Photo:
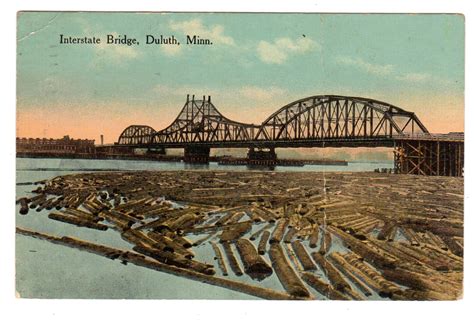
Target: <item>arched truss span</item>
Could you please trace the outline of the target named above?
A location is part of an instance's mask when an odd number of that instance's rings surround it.
[[[124,130],[119,137],[118,144],[123,145],[136,145],[147,144],[151,142],[153,135],[157,132],[152,128],[145,125],[131,125]]]
[[[428,131],[414,113],[406,111],[390,104],[367,98],[330,95],[308,97],[291,103],[278,110],[262,123],[256,135],[257,140],[306,140],[344,139],[386,137],[398,136],[407,134],[428,133]]]

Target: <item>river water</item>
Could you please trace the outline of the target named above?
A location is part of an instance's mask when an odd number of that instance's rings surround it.
[[[16,235],[16,288],[19,295],[28,298],[79,298],[136,299],[253,299],[257,298],[245,294],[160,272],[155,271],[130,264],[126,266],[117,261],[113,261],[103,257],[28,237]],[[17,158],[16,184],[34,182],[79,171],[116,170],[228,170],[248,170],[246,166],[222,166],[212,162],[208,165],[189,165],[181,163],[142,161],[54,159],[41,159]],[[24,216],[19,214],[17,205],[16,218],[17,226],[58,236],[70,235],[82,239],[118,248],[128,249],[132,247],[113,230],[101,231],[78,227],[48,219],[46,211],[37,212],[32,209]],[[351,162],[346,166],[324,166],[310,165],[302,167],[276,167],[274,171],[372,171],[377,168],[390,168],[394,165],[390,162],[367,163],[361,162]],[[197,259],[213,263],[212,249],[208,245],[193,248]],[[16,197],[34,195],[30,192],[37,187],[33,185],[16,185]],[[258,284],[273,289],[282,290],[277,278],[273,276]],[[228,278],[255,284],[245,276],[237,278],[230,274]],[[336,239],[333,248],[342,248]],[[311,293],[321,298],[316,292]]]

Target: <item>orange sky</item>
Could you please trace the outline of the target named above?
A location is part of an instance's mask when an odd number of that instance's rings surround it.
[[[111,103],[91,104],[86,106],[71,103],[58,106],[19,108],[17,112],[17,137],[60,138],[65,135],[75,138],[95,139],[98,144],[102,133],[106,144],[116,142],[123,129],[133,124],[146,124],[157,130],[164,128],[172,122],[179,112],[183,104],[167,104],[166,108],[160,108],[149,105],[136,106],[131,104]],[[453,131],[464,131],[464,100],[458,96],[448,97],[431,95],[431,97],[426,97],[421,96],[401,99],[398,103],[391,102],[409,111],[414,111],[431,133],[445,133]],[[237,121],[259,124],[280,106],[285,104],[286,100],[273,100],[274,105],[258,104],[263,109],[257,110],[250,105],[238,107],[226,104],[213,98],[214,103],[223,115]]]

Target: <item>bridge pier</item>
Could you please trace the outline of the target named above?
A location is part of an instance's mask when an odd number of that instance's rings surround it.
[[[463,176],[464,162],[464,143],[456,141],[416,140],[400,140],[395,143],[394,157],[395,173],[410,174],[432,176]]]
[[[210,149],[209,147],[197,146],[189,146],[184,148],[184,162],[187,163],[198,163],[205,164],[209,163]]]
[[[162,147],[157,147],[159,148],[148,148],[147,150],[147,154],[151,154],[166,155],[166,149]]]
[[[269,150],[268,151],[260,149],[259,150],[255,150],[255,148],[249,148],[249,150],[247,154],[248,162],[249,165],[254,165],[275,166],[277,163],[277,156],[274,148],[269,148]]]

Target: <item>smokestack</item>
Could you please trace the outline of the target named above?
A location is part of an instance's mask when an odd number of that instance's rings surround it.
[[[211,96],[209,94],[208,98],[208,102],[211,103]]]
[[[187,102],[189,102],[189,94],[187,94]]]
[[[104,145],[104,135],[101,134],[100,136],[101,144],[102,145]]]
[[[195,96],[196,95],[192,95],[192,100],[194,103]]]
[[[203,95],[203,102],[205,102],[205,95]]]

